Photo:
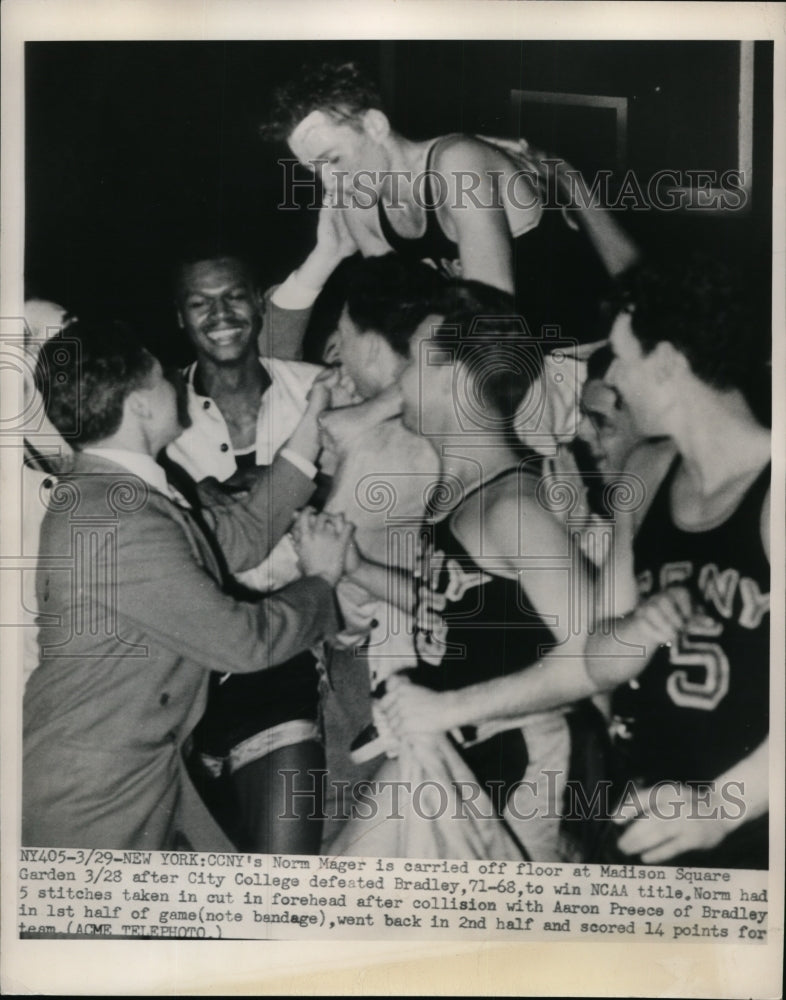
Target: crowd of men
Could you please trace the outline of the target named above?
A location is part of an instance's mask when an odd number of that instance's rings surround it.
[[[318,166],[326,194],[313,251],[295,272],[265,295],[248,261],[229,247],[196,247],[178,261],[172,299],[196,360],[182,372],[166,371],[137,333],[118,321],[51,320],[57,335],[35,337],[36,361],[25,474],[47,509],[27,522],[39,554],[34,596],[38,644],[28,652],[24,709],[23,844],[40,846],[215,850],[273,853],[452,851],[458,858],[496,850],[524,858],[763,867],[768,865],[769,537],[770,434],[752,411],[747,391],[757,356],[742,293],[722,265],[701,257],[655,265],[598,205],[576,203],[553,212],[537,202],[537,153],[524,146],[462,135],[415,143],[393,131],[373,88],[352,65],[308,72],[276,94],[270,123],[301,160]],[[490,809],[499,835],[491,847],[458,830],[429,842],[400,836],[371,841],[348,801],[339,815],[332,796],[358,779],[413,775],[413,760],[424,777],[466,773]],[[533,202],[524,219],[493,195],[456,211],[450,199],[422,203],[404,183],[394,204],[384,184],[394,171],[498,178],[525,162],[532,168]],[[312,365],[301,358],[313,304],[339,264],[344,272],[342,314]],[[374,206],[343,203],[359,170],[379,178]]]

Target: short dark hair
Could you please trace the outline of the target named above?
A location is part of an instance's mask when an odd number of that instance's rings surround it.
[[[395,352],[403,357],[408,357],[410,340],[420,323],[431,313],[435,313],[441,303],[448,281],[434,268],[420,261],[411,261],[393,252],[380,256],[354,259],[348,272],[346,305],[349,316],[361,332],[373,331],[381,335]]]
[[[117,431],[122,421],[124,401],[131,391],[147,383],[155,363],[154,358],[127,324],[116,321],[77,321],[42,346],[35,371],[35,381],[43,399],[47,415],[56,428],[76,449],[104,439]]]
[[[384,109],[379,89],[372,79],[354,62],[329,61],[302,69],[297,75],[274,90],[268,115],[260,127],[260,135],[267,140],[286,140],[300,122],[315,110],[322,111],[337,121],[352,124],[368,109]]]
[[[753,311],[740,275],[723,263],[700,253],[693,253],[684,258],[641,265],[622,278],[618,286],[616,309],[631,313],[631,328],[646,355],[662,341],[669,342],[686,357],[694,374],[704,382],[718,389],[743,388],[752,368],[761,363],[757,332],[754,328]]]
[[[171,284],[176,298],[179,295],[185,268],[201,263],[222,260],[232,260],[240,264],[245,270],[252,284],[256,286],[258,282],[254,265],[245,252],[234,244],[207,240],[203,241],[194,241],[181,249],[172,268],[171,277]]]
[[[511,294],[479,281],[451,281],[438,302],[430,311],[441,314],[442,321],[433,334],[434,342],[450,346],[454,353],[454,360],[466,366],[477,382],[479,408],[488,406],[510,423],[526,393],[542,370],[542,343],[530,336]]]

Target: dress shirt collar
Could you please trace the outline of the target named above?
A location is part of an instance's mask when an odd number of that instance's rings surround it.
[[[168,497],[173,496],[168,483],[164,469],[149,455],[144,453],[116,448],[88,447],[81,449],[83,453],[97,456],[118,464],[141,479],[154,489]]]

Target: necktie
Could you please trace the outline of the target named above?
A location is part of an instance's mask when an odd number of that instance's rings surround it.
[[[229,586],[231,578],[225,558],[216,538],[213,529],[205,518],[197,484],[184,468],[164,454],[158,460],[165,470],[172,500],[178,507],[183,518],[190,530],[196,545],[202,556],[202,564],[212,571],[225,590]]]

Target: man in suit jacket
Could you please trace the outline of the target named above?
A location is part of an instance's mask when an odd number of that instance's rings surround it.
[[[328,391],[317,385],[305,417],[275,461],[244,498],[190,509],[176,501],[155,456],[182,431],[182,411],[174,384],[165,377],[159,363],[122,326],[77,324],[43,347],[36,375],[50,418],[58,429],[68,430],[76,452],[73,471],[56,483],[42,529],[37,585],[40,611],[50,623],[39,634],[41,661],[26,688],[24,710],[23,844],[44,846],[165,849],[183,841],[198,850],[227,850],[232,848],[199,800],[186,775],[181,751],[204,706],[209,671],[243,672],[263,670],[311,646],[339,629],[332,590],[342,570],[349,528],[314,516],[303,519],[308,551],[301,558],[304,578],[256,604],[239,602],[221,592],[222,567],[234,573],[259,562],[288,524],[293,506],[307,503],[314,485],[298,466],[317,455],[317,416],[327,402]]]

